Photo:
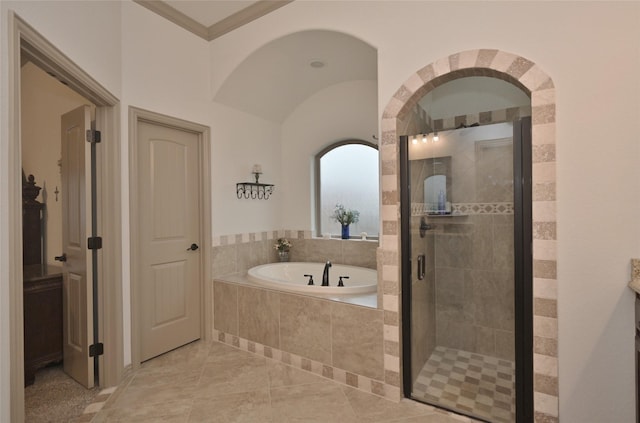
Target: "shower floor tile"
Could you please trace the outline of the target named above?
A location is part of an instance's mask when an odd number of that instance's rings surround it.
[[[513,362],[489,356],[438,346],[434,351],[419,374],[414,384],[412,393],[414,398],[450,409],[459,411],[494,422],[515,422],[515,368]]]

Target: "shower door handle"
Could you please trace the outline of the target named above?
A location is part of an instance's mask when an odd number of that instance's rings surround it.
[[[423,280],[425,276],[425,256],[424,254],[417,256],[417,276],[418,280]]]

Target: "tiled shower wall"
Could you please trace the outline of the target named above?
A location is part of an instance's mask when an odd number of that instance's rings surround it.
[[[435,271],[436,345],[508,359],[514,361],[514,326],[513,215],[479,214],[465,217],[453,217],[443,222],[444,218],[429,219],[439,221],[431,224],[437,227],[426,236],[434,239]]]
[[[313,262],[323,262],[330,261],[337,264],[345,264],[376,269],[376,250],[378,246],[378,240],[366,240],[352,239],[348,240],[334,239],[313,238],[310,231],[287,230],[219,236],[214,238],[212,269],[212,276],[216,277],[233,274],[245,274],[250,267],[279,261],[274,245],[279,237],[287,238],[292,244],[290,255],[290,261]]]

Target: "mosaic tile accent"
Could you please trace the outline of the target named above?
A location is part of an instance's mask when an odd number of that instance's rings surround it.
[[[509,423],[515,421],[515,367],[513,362],[475,353],[438,346],[431,355],[418,376],[413,386],[413,396],[424,400],[428,403],[458,410],[462,410],[472,415],[492,421]]]
[[[387,166],[385,177],[398,179],[397,167],[398,159],[398,135],[404,118],[423,96],[437,86],[454,79],[467,76],[489,76],[507,81],[531,94],[532,142],[534,146],[555,144],[556,121],[555,90],[553,81],[538,65],[522,57],[494,49],[480,49],[461,52],[435,61],[412,74],[389,102],[382,115],[381,130],[381,163],[393,162],[396,166]],[[533,187],[541,187],[544,183],[544,193],[538,191],[533,203],[533,225],[556,224],[555,165],[555,150],[548,148],[537,152],[533,173]],[[557,393],[557,378],[545,380],[543,392],[534,385],[534,409],[537,421],[558,421],[558,396],[546,392]],[[536,353],[557,358],[557,318],[536,316],[537,323],[534,328],[534,346]],[[544,257],[546,262],[537,266],[542,270],[556,269],[557,261],[554,239],[542,243],[534,232],[534,257]],[[386,293],[396,285],[397,290],[394,294],[398,303],[401,297],[400,284],[401,261],[397,256],[396,265],[387,264],[385,275],[379,283]],[[398,253],[399,235],[386,235],[381,238],[381,249],[383,257]],[[383,206],[382,221],[383,227],[391,222],[400,223],[399,204]],[[557,283],[556,271],[544,271],[545,291],[555,291]],[[398,340],[397,331],[390,331],[389,326],[385,324],[385,340]],[[534,362],[534,375],[544,374],[538,362]],[[534,276],[534,287],[540,283],[542,276]],[[383,307],[392,304],[391,298],[387,297]],[[546,306],[544,314],[551,314]],[[421,79],[424,84],[415,83]],[[534,290],[534,300],[538,291]]]
[[[475,215],[480,214],[484,215],[491,214],[506,214],[510,215],[514,213],[513,204],[504,202],[502,203],[451,203],[452,216],[459,215]],[[411,216],[418,216],[429,215],[430,211],[429,205],[425,203],[411,203]],[[434,214],[434,216],[439,216],[438,214]]]

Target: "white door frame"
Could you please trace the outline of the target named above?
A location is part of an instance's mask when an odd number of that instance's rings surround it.
[[[10,339],[10,387],[11,421],[20,422],[24,420],[24,384],[22,250],[22,186],[21,171],[20,86],[21,52],[27,55],[36,65],[57,75],[72,89],[96,105],[96,126],[102,133],[102,143],[98,144],[98,214],[99,230],[104,239],[103,248],[99,254],[99,328],[100,342],[104,342],[104,355],[100,357],[100,386],[112,386],[118,384],[122,378],[124,367],[122,293],[121,189],[119,111],[119,100],[67,57],[44,37],[13,12],[8,11],[9,32],[8,89],[9,119],[8,123],[9,143],[9,253]],[[108,213],[102,213],[103,205],[108,205]]]
[[[138,154],[137,144],[139,123],[144,122],[195,133],[198,137],[199,151],[199,170],[200,190],[199,194],[202,204],[199,210],[199,217],[202,245],[201,273],[202,277],[201,330],[201,339],[208,341],[212,338],[213,322],[211,271],[212,238],[211,231],[211,162],[210,129],[206,126],[153,112],[130,106],[129,111],[129,181],[130,219],[131,315],[131,339],[132,369],[137,369],[141,362],[140,346],[141,340],[140,286],[138,282],[141,274],[141,243],[138,238],[140,219],[144,218],[140,213],[137,172]]]

